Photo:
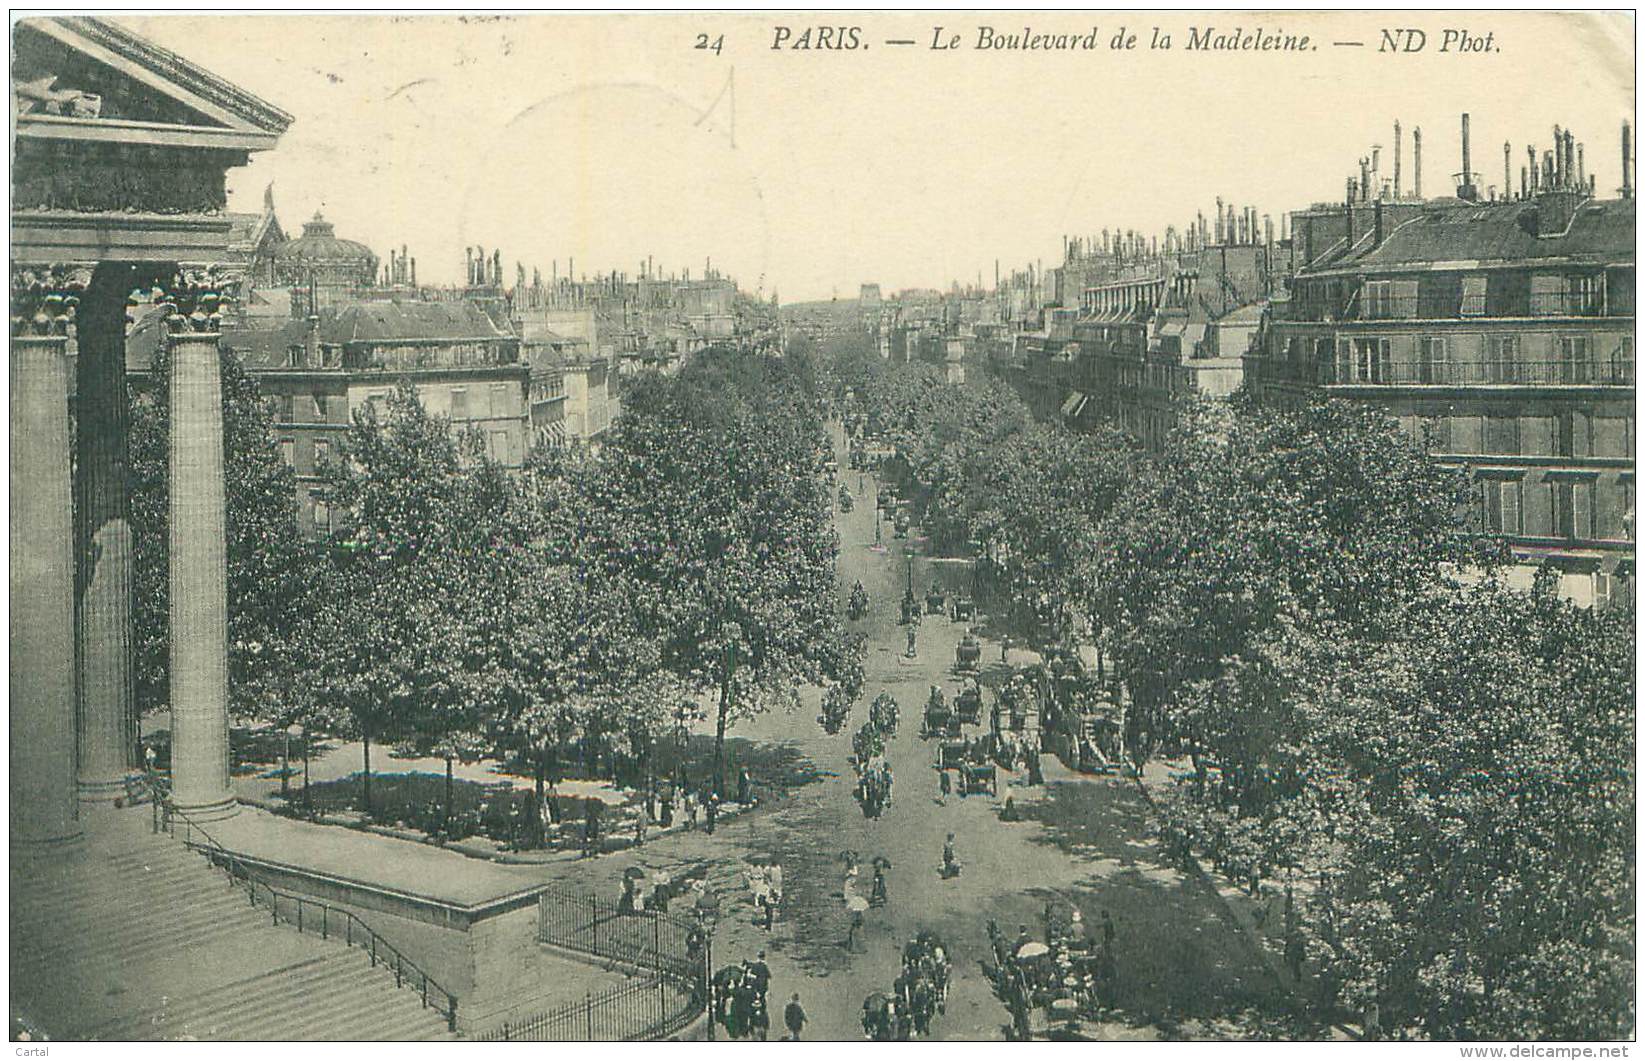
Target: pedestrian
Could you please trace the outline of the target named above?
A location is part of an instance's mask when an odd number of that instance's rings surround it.
[[[1010,640],[1009,636],[1002,637],[1001,648],[1001,664],[1008,663],[1008,657],[1010,645]]]
[[[939,802],[946,805],[946,799],[951,793],[951,781],[946,769],[939,769],[939,783],[940,793]]]
[[[1112,949],[1116,936],[1115,926],[1108,911],[1104,909],[1101,915],[1102,923],[1101,927],[1103,947]]]
[[[849,951],[854,950],[857,931],[862,927],[864,920],[862,912],[853,908],[850,912],[850,917],[845,947]]]
[[[155,746],[151,743],[145,745],[143,754],[145,769],[151,778],[157,773],[157,752]]]
[[[598,801],[591,799],[585,803],[585,856],[590,857],[597,857],[599,850],[599,846]]]
[[[1019,814],[1014,803],[1014,797],[1008,796],[1001,814],[1001,821],[1014,822],[1019,820]]]
[[[670,828],[673,824],[674,810],[674,800],[672,792],[665,794],[661,802],[660,811],[660,826],[664,829]]]
[[[766,954],[765,950],[759,950],[756,960],[747,964],[754,990],[763,999],[767,992],[771,977],[770,969],[766,961]]]
[[[770,1025],[769,1011],[766,998],[762,991],[752,1001],[750,1021],[751,1029],[759,1041],[763,1042],[767,1041]]]
[[[718,793],[710,789],[705,798],[706,810],[705,829],[711,836],[715,830],[719,800]]]
[[[645,841],[645,829],[647,817],[643,812],[636,816],[635,829],[635,842],[636,846],[642,846]]]
[[[784,1022],[789,1033],[788,1040],[796,1042],[800,1041],[802,1029],[807,1019],[805,1012],[800,1002],[800,995],[795,992],[785,1008],[784,1015]]]
[[[687,821],[686,828],[693,831],[696,827],[698,810],[697,806],[688,790],[683,797],[683,807]]]
[[[876,864],[871,892],[870,904],[874,906],[884,906],[888,901],[888,892],[883,865]]]
[[[943,851],[943,863],[940,875],[945,879],[950,879],[960,874],[960,865],[955,854],[954,843],[955,833],[949,832],[945,841]]]
[[[738,804],[749,805],[753,803],[751,775],[746,767],[740,770],[738,780]]]

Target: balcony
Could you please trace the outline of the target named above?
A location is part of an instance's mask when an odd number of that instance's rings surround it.
[[[1633,362],[1618,359],[1609,361],[1520,361],[1408,363],[1364,362],[1315,365],[1315,382],[1326,386],[1610,386],[1633,387],[1635,374]],[[1306,378],[1309,365],[1297,365],[1295,378]]]
[[[1274,305],[1274,318],[1289,321],[1347,321],[1464,320],[1480,318],[1507,318],[1632,317],[1632,305],[1608,306],[1600,289],[1583,290],[1542,292],[1521,291],[1509,296],[1470,290],[1445,295],[1423,296],[1395,295],[1361,291],[1342,306],[1298,299]]]

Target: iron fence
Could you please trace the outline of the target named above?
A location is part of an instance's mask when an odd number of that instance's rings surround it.
[[[651,1041],[680,1031],[703,1009],[699,996],[667,975],[655,974],[645,979],[625,984],[597,995],[591,994],[547,1012],[505,1024],[477,1037],[477,1041]]]
[[[684,981],[693,981],[703,976],[702,956],[692,944],[698,928],[693,921],[655,910],[629,912],[620,910],[616,904],[595,895],[550,888],[539,896],[538,941],[600,958],[617,960]]]

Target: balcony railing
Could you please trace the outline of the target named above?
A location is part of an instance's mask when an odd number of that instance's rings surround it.
[[[1493,385],[1567,386],[1633,386],[1635,365],[1630,361],[1518,361],[1407,363],[1373,363],[1298,365],[1298,376],[1306,380],[1310,368],[1314,368],[1315,382],[1323,385],[1460,386]]]
[[[1483,292],[1470,291],[1442,296],[1398,296],[1362,291],[1339,306],[1312,300],[1295,299],[1275,304],[1275,319],[1300,321],[1435,320],[1491,318],[1632,316],[1632,304],[1607,307],[1603,293],[1597,290],[1524,293],[1512,298],[1492,297]]]

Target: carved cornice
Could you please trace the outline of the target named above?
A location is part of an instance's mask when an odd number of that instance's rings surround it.
[[[10,335],[14,337],[66,337],[74,323],[79,303],[90,282],[95,263],[62,263],[49,265],[15,266],[10,271]]]

